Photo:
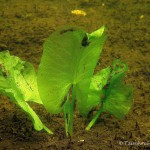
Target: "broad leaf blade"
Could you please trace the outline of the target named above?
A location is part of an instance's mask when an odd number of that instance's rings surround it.
[[[9,51],[5,51],[0,53],[0,93],[6,96],[7,96],[20,107],[29,115],[33,122],[34,126],[35,129],[38,130],[38,131],[43,129],[52,134],[52,132],[44,125],[36,114],[32,109],[27,103],[28,100],[33,101],[38,103],[42,103],[39,96],[37,86],[36,76],[35,71],[32,65],[29,63],[22,61],[17,57],[13,56],[10,56]]]
[[[86,79],[92,76],[93,72],[101,51],[102,46],[105,40],[105,36],[102,37],[102,41],[100,38],[90,39],[92,40],[88,39],[87,33],[77,28],[68,28],[68,27],[59,30],[53,33],[44,44],[44,51],[42,57],[41,63],[39,67],[38,78],[38,85],[41,98],[44,104],[48,111],[55,114],[55,113],[59,113],[62,109],[62,108],[64,101],[64,97],[67,93],[71,85],[79,83],[82,79]]]
[[[30,63],[20,60],[18,57],[12,56],[11,57],[8,51],[5,51],[0,53],[0,66],[1,64],[0,73],[0,91],[4,91],[7,93],[11,92],[13,96],[11,98],[15,99],[15,94],[16,96],[19,92],[22,97],[23,95],[23,100],[28,101],[33,101],[41,104],[42,102],[39,96],[37,85],[37,79],[35,71],[33,66]]]
[[[133,87],[130,85],[126,85],[123,80],[126,72],[127,70],[127,65],[120,61],[121,60],[116,60],[115,62],[114,60],[113,66],[112,77],[110,80],[109,86],[105,89],[104,88],[105,96],[105,97],[103,105],[103,111],[107,112],[113,115],[119,119],[122,119],[128,112],[131,107],[133,102],[132,103],[133,91]]]
[[[25,102],[26,101],[32,101],[37,103],[42,104],[42,102],[40,98],[37,86],[37,76],[34,68],[32,64],[28,63],[29,62],[21,61],[18,57],[12,56],[11,55],[12,59],[13,69],[12,73],[14,77],[14,82],[17,83],[17,87],[21,94],[22,92],[23,94]]]

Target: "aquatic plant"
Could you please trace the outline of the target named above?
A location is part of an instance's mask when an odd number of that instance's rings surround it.
[[[124,72],[120,69],[120,65],[124,65],[119,61],[117,61],[117,65],[112,69],[108,68],[104,69],[97,74],[93,75],[95,68],[102,50],[102,47],[106,39],[106,36],[104,32],[105,27],[104,26],[99,29],[89,34],[82,30],[81,29],[72,27],[73,28],[67,27],[63,28],[56,31],[50,36],[44,44],[44,49],[41,61],[38,72],[38,82],[39,92],[44,105],[49,113],[55,114],[59,113],[63,111],[64,113],[66,133],[68,135],[72,135],[73,131],[73,117],[75,105],[75,100],[77,100],[78,106],[79,111],[81,115],[86,116],[93,107],[95,107],[101,103],[103,104],[98,112],[102,111],[101,110],[109,112],[117,116],[121,115],[122,116],[127,113],[130,107],[131,102],[127,104],[132,99],[130,95],[132,95],[132,89],[127,86],[122,83],[122,78],[119,72]],[[92,123],[85,129],[89,129],[95,122],[99,115],[96,115],[96,119],[92,120]],[[115,109],[111,108],[111,104],[112,102]],[[106,96],[106,98],[101,98],[102,94]],[[108,86],[106,89],[104,88],[107,84]],[[115,96],[114,92],[118,93]],[[119,110],[121,112],[116,112]],[[117,108],[120,107],[120,109]]]
[[[86,128],[86,130],[90,130],[90,129],[94,124],[102,112],[106,112],[113,115],[117,118],[119,119],[123,119],[124,117],[128,112],[132,105],[132,100],[133,90],[132,85],[126,85],[123,80],[126,72],[127,70],[127,65],[119,60],[115,60],[112,65],[112,67],[109,67],[105,69],[96,74],[91,82],[92,88],[90,88],[90,94],[91,90],[93,91],[99,91],[100,98],[99,99],[101,103],[100,102],[101,105],[97,113],[89,124]],[[95,98],[92,97],[94,100]],[[90,99],[92,101],[91,97]],[[106,81],[107,79],[107,83]]]
[[[42,104],[42,102],[39,95],[37,85],[37,76],[33,66],[30,63],[23,61],[19,58],[15,56],[11,55],[10,55],[9,51],[2,51],[4,52],[0,52],[0,93],[10,98],[12,102],[13,102],[17,105],[24,111],[28,114],[32,121],[36,130],[39,131],[43,129],[49,133],[52,134],[52,131],[50,130],[43,124],[38,116],[29,105],[27,102],[30,101],[40,104]]]
[[[133,90],[131,85],[126,85],[123,80],[127,70],[127,65],[119,60],[115,60],[112,65],[99,71],[96,75],[94,72],[95,68],[102,50],[103,45],[107,37],[104,31],[105,27],[104,26],[90,34],[78,28],[74,27],[65,27],[57,30],[51,34],[44,44],[44,48],[37,75],[33,67],[30,63],[20,60],[18,57],[12,56],[6,51],[0,53],[0,93],[1,93],[9,97],[29,115],[33,121],[34,127],[38,131],[43,129],[52,134],[52,131],[47,128],[28,104],[27,101],[32,101],[44,105],[47,111],[53,114],[57,114],[63,111],[64,115],[66,134],[68,136],[73,134],[73,119],[76,101],[78,105],[79,113],[86,118],[90,112],[96,107],[99,106],[97,113],[86,128],[87,131],[92,127],[102,112],[106,112],[113,115],[119,119],[122,119],[128,112],[132,104],[132,96]]]

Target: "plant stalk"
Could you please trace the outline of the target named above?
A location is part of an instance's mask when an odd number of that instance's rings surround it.
[[[68,128],[69,118],[68,117],[69,113],[70,109],[69,111],[70,108],[69,95],[68,93],[67,98],[67,99],[64,106],[64,115],[65,125],[66,135],[68,138]]]
[[[91,128],[95,123],[103,111],[103,104],[99,109],[94,117],[88,125],[85,130],[89,131]]]
[[[73,85],[72,94],[72,99],[70,103],[70,113],[69,118],[70,116],[69,121],[68,131],[70,136],[73,134],[73,127],[74,115],[75,101],[75,92],[76,88],[75,90],[75,85]]]
[[[75,92],[76,88],[75,90],[75,85],[73,85],[72,92],[72,98],[70,101],[69,97],[70,99],[70,93],[68,94],[66,104],[65,102],[64,109],[64,115],[65,123],[66,135],[67,137],[72,135],[73,133],[73,122],[74,118],[73,120],[74,115],[75,101]]]

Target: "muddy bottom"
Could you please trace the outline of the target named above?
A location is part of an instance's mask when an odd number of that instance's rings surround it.
[[[71,139],[65,136],[64,122],[62,114],[58,115],[49,115],[42,106],[31,104],[41,119],[48,127],[54,131],[55,135],[49,135],[43,131],[39,132],[34,130],[31,122],[25,113],[21,110],[6,97],[0,96],[0,150],[55,150],[63,150],[67,149],[76,150],[119,150],[121,149],[126,150],[131,149],[135,150],[144,149],[149,149],[150,145],[150,124],[149,120],[150,110],[150,97],[149,93],[150,87],[150,59],[148,47],[150,47],[149,40],[149,19],[148,12],[150,4],[149,0],[128,0],[124,1],[118,0],[63,0],[35,0],[31,1],[27,0],[0,0],[0,51],[6,50],[10,50],[10,53],[20,57],[24,60],[31,62],[37,68],[39,64],[42,52],[42,47],[43,43],[48,36],[60,26],[69,25],[77,26],[89,32],[93,31],[103,25],[107,26],[108,39],[105,45],[96,70],[103,68],[111,64],[111,63],[115,58],[119,58],[129,65],[129,70],[125,79],[126,83],[131,83],[134,87],[134,103],[129,113],[124,120],[119,121],[112,116],[108,116],[107,114],[103,114],[94,127],[88,132],[84,131],[88,121],[83,118],[76,112],[74,119],[74,133]],[[85,16],[81,16],[70,14],[73,9],[79,9],[83,10],[88,14]]]

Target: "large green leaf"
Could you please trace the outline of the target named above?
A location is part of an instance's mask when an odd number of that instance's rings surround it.
[[[106,38],[103,34],[104,30],[104,27],[100,28],[96,33],[99,34],[92,33],[94,34],[88,34],[80,29],[73,27],[65,27],[67,28],[60,29],[53,33],[47,40],[44,45],[44,50],[39,68],[38,75],[38,82],[39,92],[42,100],[44,104],[48,111],[55,114],[60,112],[64,103],[64,97],[73,83],[75,85],[84,79],[91,78],[92,75],[102,49],[102,46]]]
[[[45,125],[44,125],[36,114],[32,109],[27,103],[26,101],[34,101],[34,102],[42,104],[42,102],[39,95],[37,85],[37,79],[36,74],[34,68],[31,64],[24,61],[21,61],[18,57],[12,56],[10,56],[9,51],[3,51],[5,52],[0,52],[0,93],[6,96],[7,96],[20,107],[29,115],[33,122],[34,126],[34,127],[36,130],[40,130],[45,129],[47,132],[52,133],[49,129],[47,129]]]

